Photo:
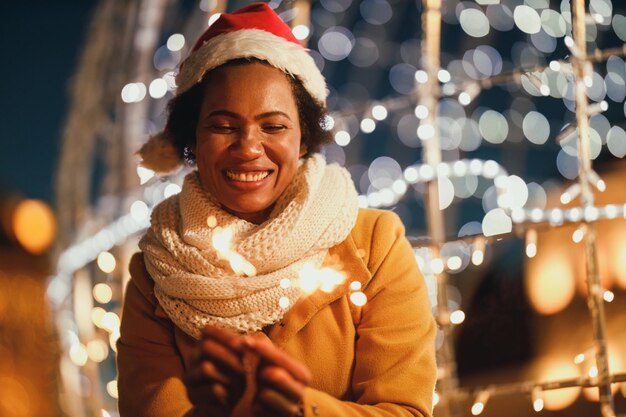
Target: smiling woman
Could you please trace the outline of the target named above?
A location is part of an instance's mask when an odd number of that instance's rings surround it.
[[[139,244],[141,251],[131,262],[118,345],[118,387],[120,416],[242,416],[430,416],[436,372],[434,357],[435,326],[422,277],[398,216],[388,212],[358,208],[357,194],[348,171],[336,165],[327,165],[318,149],[331,138],[323,126],[327,90],[323,78],[311,57],[267,4],[256,3],[230,14],[224,14],[201,36],[177,76],[178,94],[171,102],[165,132],[152,138],[141,150],[144,166],[164,173],[186,160],[197,169],[186,176],[181,192],[154,208],[150,227]]]

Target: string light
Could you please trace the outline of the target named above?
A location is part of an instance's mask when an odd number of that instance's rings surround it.
[[[580,227],[574,231],[572,235],[572,239],[574,243],[580,243],[584,237],[585,233],[584,228]]]
[[[609,290],[605,290],[603,294],[603,299],[608,303],[612,302],[614,300],[614,296],[615,296],[613,292]]]
[[[485,246],[485,240],[483,239],[476,239],[473,244],[473,250],[471,260],[473,264],[477,266],[482,264],[484,260]]]
[[[114,256],[110,252],[104,251],[99,254],[97,258],[97,265],[102,271],[106,273],[110,273],[114,271],[116,266],[116,260]]]
[[[436,258],[431,260],[430,264],[430,268],[433,273],[438,274],[442,273],[444,269],[444,264],[442,260],[438,258]]]
[[[476,416],[482,414],[483,411],[490,396],[490,392],[488,391],[481,391],[477,396],[471,408],[471,411],[472,415]]]
[[[537,252],[537,231],[533,229],[531,229],[527,231],[526,236],[526,249],[525,249],[527,257],[532,258],[536,256]]]
[[[457,325],[462,323],[465,319],[465,313],[461,310],[454,310],[450,315],[450,322]]]
[[[532,397],[533,408],[535,412],[539,412],[543,410],[544,406],[543,391],[542,393],[541,387],[537,386],[532,390],[531,399]]]

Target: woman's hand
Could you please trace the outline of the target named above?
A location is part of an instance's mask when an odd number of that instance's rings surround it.
[[[242,363],[243,345],[243,340],[241,336],[223,328],[207,325],[202,331],[202,336],[196,346],[196,350],[191,361],[190,368],[185,378],[185,383],[189,397],[201,416],[219,414],[225,417],[230,415],[233,407],[244,392],[245,384],[244,368]]]
[[[268,416],[294,417],[300,415],[305,387],[310,383],[311,373],[307,367],[273,345],[267,338],[248,337],[244,341],[245,347],[258,354],[261,359],[257,374],[258,386],[254,408],[257,415]]]

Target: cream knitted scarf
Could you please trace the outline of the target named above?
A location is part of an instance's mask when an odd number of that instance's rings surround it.
[[[279,321],[300,296],[300,290],[295,286],[285,289],[280,286],[281,279],[295,279],[305,264],[321,265],[329,249],[345,239],[355,223],[358,209],[357,194],[349,174],[345,169],[336,165],[327,165],[323,157],[317,154],[302,162],[295,177],[276,203],[268,220],[260,225],[255,225],[228,213],[222,209],[216,199],[203,190],[196,171],[186,176],[181,193],[162,202],[153,210],[150,228],[140,242],[147,268],[155,283],[154,292],[161,306],[173,322],[187,334],[197,339],[204,324],[218,325],[243,333],[254,332]],[[212,243],[212,238],[218,229],[207,225],[208,220],[221,228],[232,230],[231,248],[255,267],[256,275],[246,277],[235,273],[228,262],[222,259]],[[280,307],[279,300],[285,296],[289,301],[287,308]]]

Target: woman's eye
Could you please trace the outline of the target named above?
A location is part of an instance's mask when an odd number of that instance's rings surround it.
[[[236,129],[235,127],[228,125],[213,125],[212,127],[211,125],[211,130],[218,133],[231,133],[235,131]]]
[[[285,129],[286,127],[283,125],[267,125],[263,127],[263,130],[270,133],[276,133],[281,131]]]

